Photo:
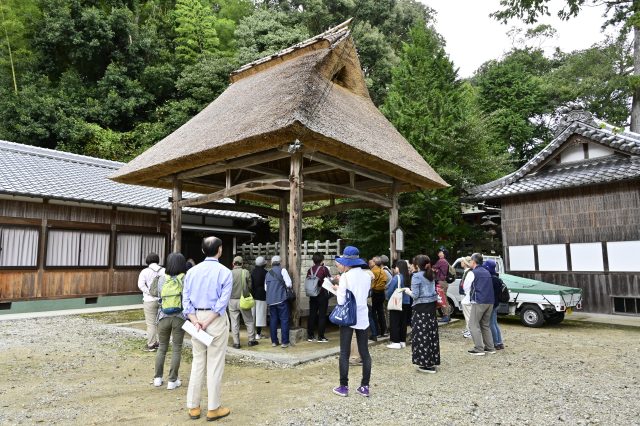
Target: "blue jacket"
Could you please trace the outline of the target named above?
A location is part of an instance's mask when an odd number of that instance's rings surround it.
[[[492,280],[494,295],[494,308],[498,307],[500,303],[499,298],[499,296],[502,290],[503,282],[498,276],[499,275],[492,275]]]
[[[484,268],[479,266],[473,269],[474,278],[470,292],[470,299],[471,303],[482,304],[488,304],[493,305],[495,301],[495,298],[492,278],[489,272]]]
[[[411,283],[411,291],[413,295],[413,306],[423,303],[431,303],[437,301],[437,294],[435,288],[435,281],[428,281],[424,275],[424,271],[413,273]]]
[[[266,285],[266,301],[267,305],[273,305],[281,303],[287,300],[285,280],[282,277],[282,267],[279,265],[275,265],[266,275],[265,281]]]
[[[390,282],[387,284],[385,297],[388,301],[398,287],[398,280],[405,278],[398,275],[394,275]],[[411,300],[410,296],[403,292],[403,298],[402,303],[407,305],[411,304]],[[407,287],[408,283],[410,287],[410,283],[401,282],[401,288]]]

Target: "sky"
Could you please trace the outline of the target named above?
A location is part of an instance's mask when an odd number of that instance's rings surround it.
[[[450,58],[459,69],[458,75],[463,78],[470,77],[478,67],[488,60],[497,59],[512,48],[512,41],[507,35],[507,31],[515,26],[527,28],[523,23],[515,19],[505,25],[489,17],[490,13],[500,9],[499,0],[420,0],[437,12],[436,30],[446,39],[446,50]],[[556,14],[566,0],[551,0],[549,8],[552,16],[540,19],[539,23],[550,24],[557,30],[557,38],[546,41],[544,47],[547,52],[552,52],[555,47],[560,47],[562,51],[568,52],[587,48],[606,39],[600,28],[604,20],[602,16],[604,7],[585,7],[578,16],[568,21],[561,21]]]

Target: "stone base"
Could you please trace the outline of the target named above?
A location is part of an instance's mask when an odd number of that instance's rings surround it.
[[[294,345],[304,340],[305,338],[306,329],[300,328],[293,328],[289,330],[289,338],[290,344]],[[280,342],[282,342],[281,331],[281,329],[278,329],[277,332],[278,338]]]

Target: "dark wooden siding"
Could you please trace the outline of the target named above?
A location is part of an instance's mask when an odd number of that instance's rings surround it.
[[[502,221],[503,241],[506,259],[509,246],[640,240],[640,182],[630,182],[611,185],[605,185],[521,196],[502,200]],[[583,288],[585,312],[613,313],[612,297],[640,297],[640,279],[637,273],[581,272],[518,272],[517,275],[563,285]]]

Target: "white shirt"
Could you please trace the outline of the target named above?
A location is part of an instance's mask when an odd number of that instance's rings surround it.
[[[338,304],[344,304],[346,299],[346,290],[351,291],[355,297],[357,309],[357,323],[350,328],[359,329],[365,329],[369,327],[369,323],[367,303],[368,294],[371,287],[371,279],[369,274],[361,268],[355,267],[346,272],[341,275],[337,292],[337,300]]]
[[[153,281],[156,276],[163,276],[165,273],[165,269],[156,263],[151,263],[148,267],[141,271],[138,280],[138,287],[141,291],[143,295],[143,302],[157,301],[159,298],[154,297],[149,294],[150,287]]]
[[[470,298],[470,294],[471,286],[475,278],[472,270],[469,269],[465,277],[465,279],[463,283],[463,289],[465,293],[465,294],[461,302],[463,304],[471,304]]]

